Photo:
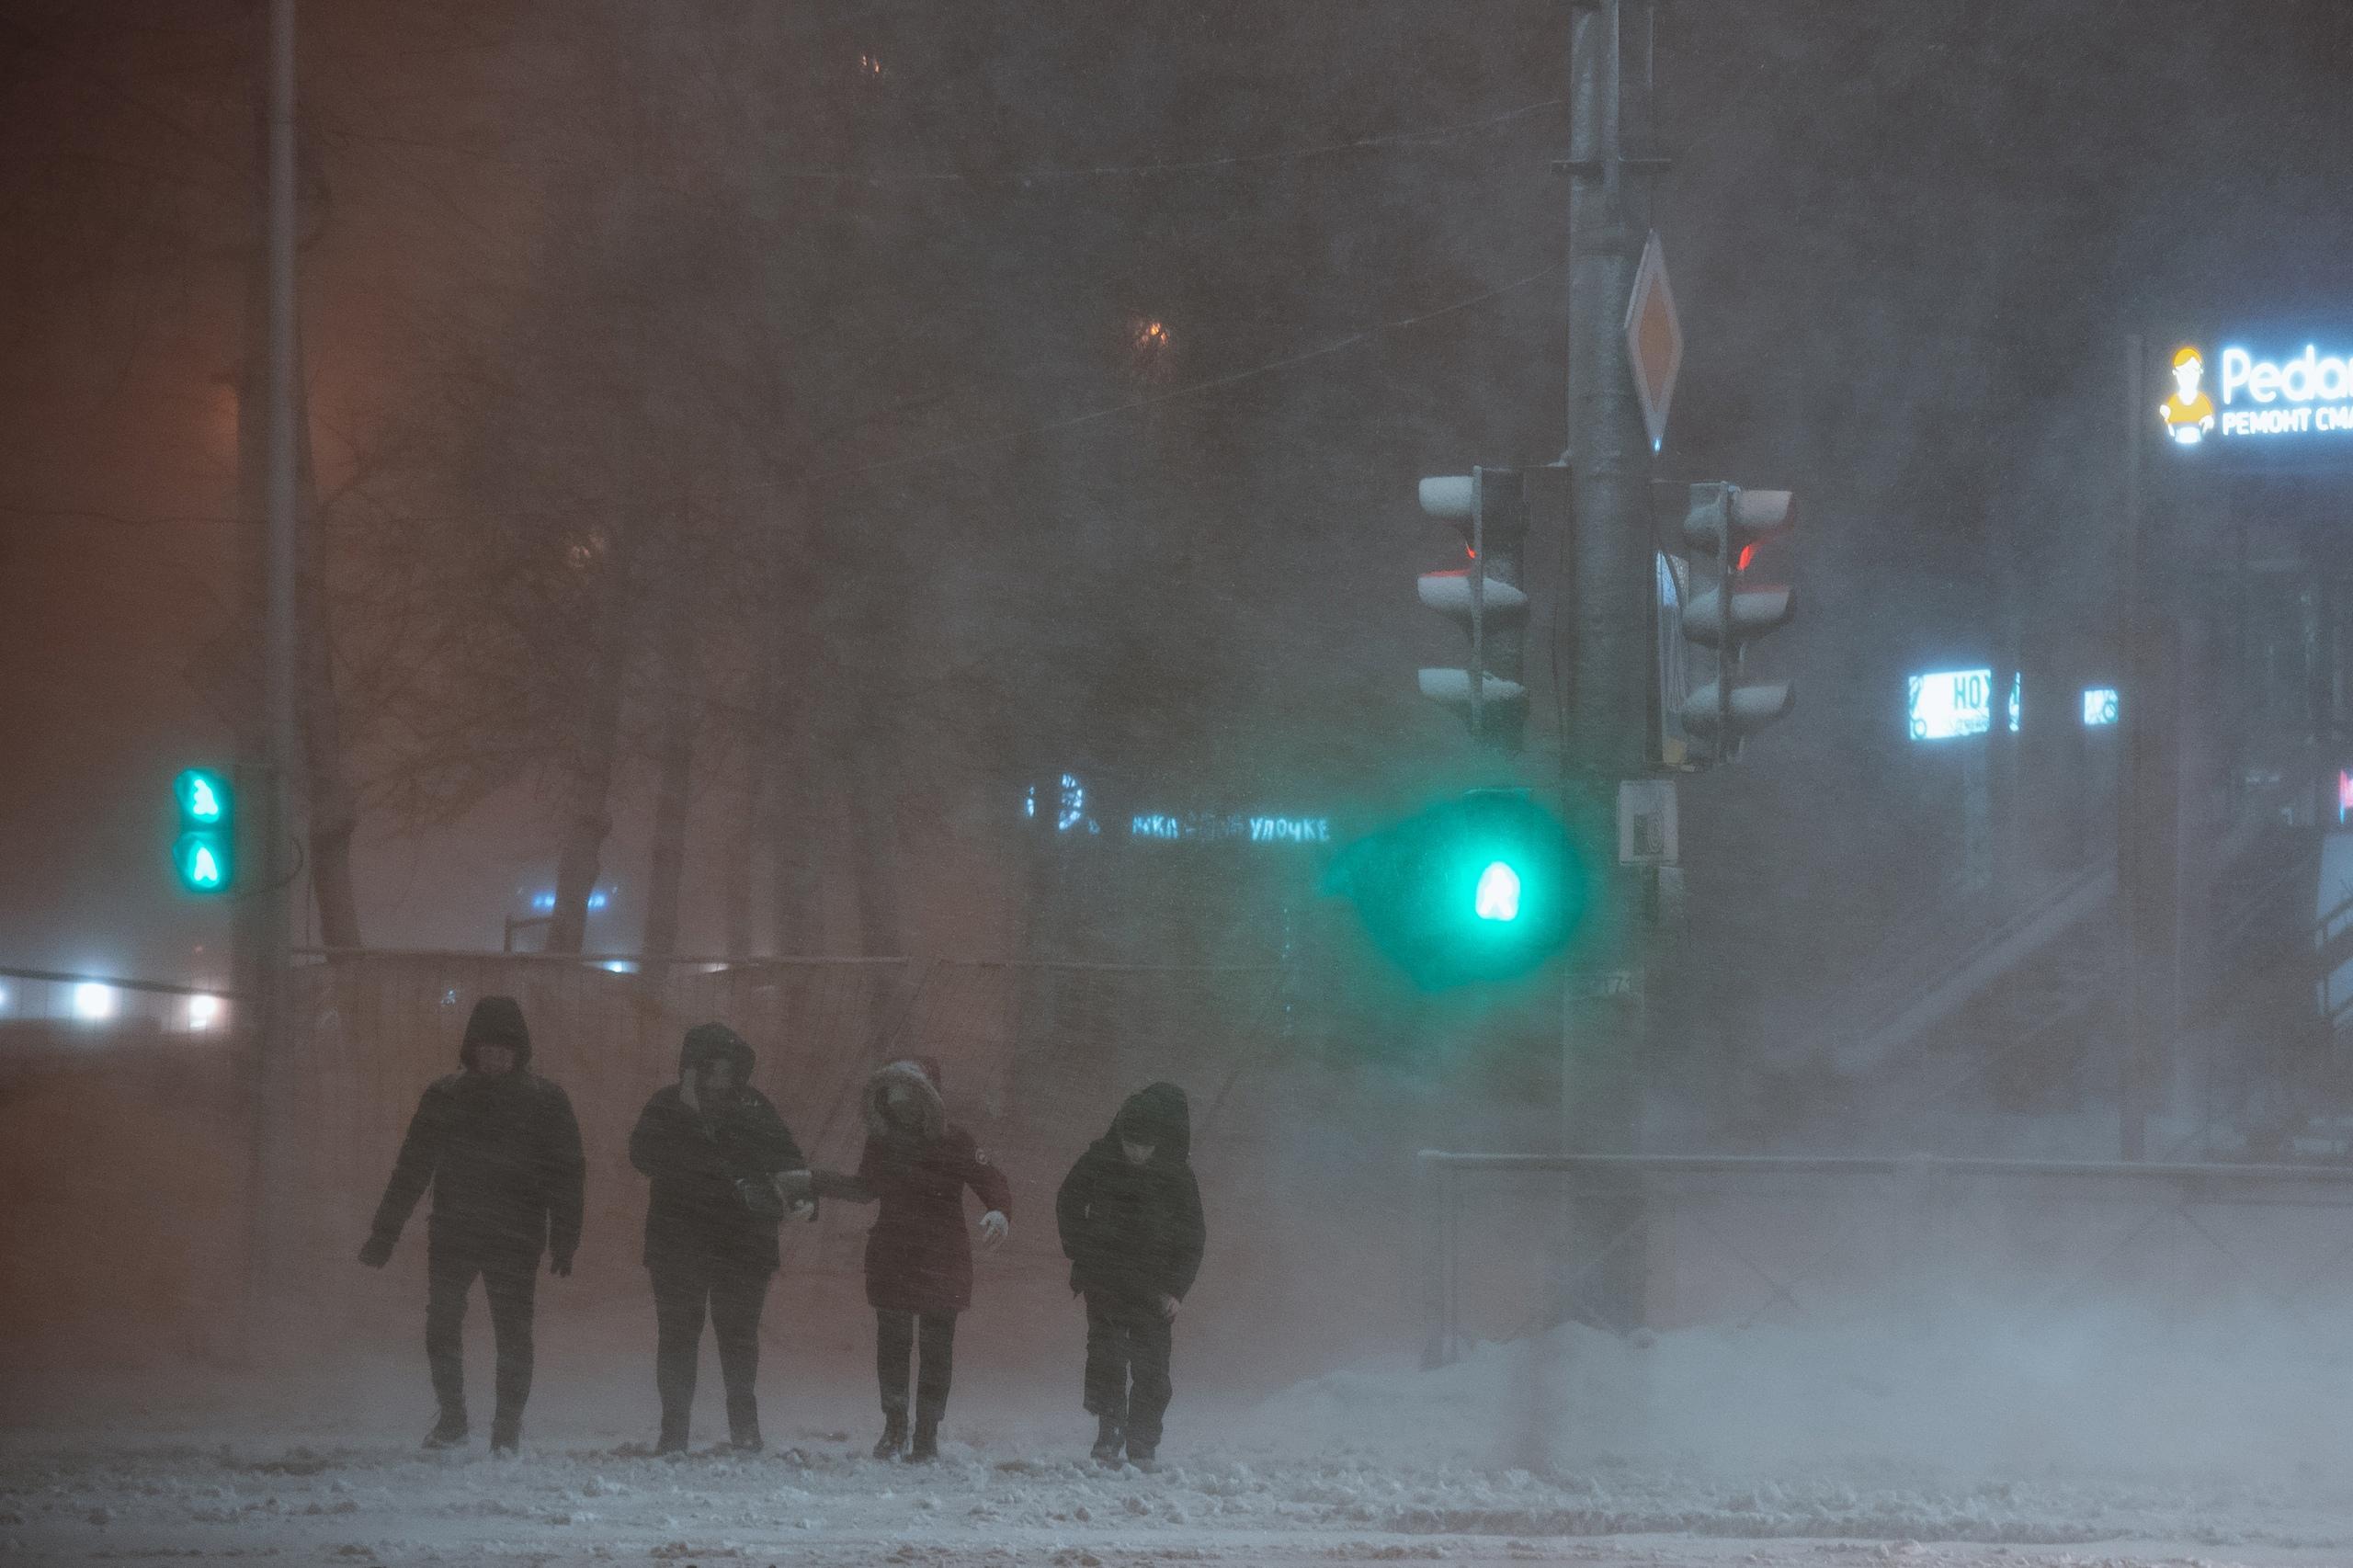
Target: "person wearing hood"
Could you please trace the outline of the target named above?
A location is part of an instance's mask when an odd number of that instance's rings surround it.
[[[489,1305],[496,1352],[492,1448],[513,1453],[532,1381],[535,1287],[539,1260],[548,1254],[555,1276],[570,1276],[582,1226],[585,1163],[579,1129],[569,1098],[557,1085],[531,1072],[532,1045],[519,1005],[508,996],[484,996],[472,1009],[460,1051],[462,1072],[438,1080],[425,1091],[409,1127],[359,1259],[370,1268],[386,1264],[405,1221],[429,1185],[434,1198],[428,1230],[426,1349],[439,1415],[425,1443],[429,1449],[456,1447],[469,1436],[462,1367],[462,1322],[472,1280],[480,1276]]]
[[[1154,1465],[1172,1391],[1169,1372],[1174,1321],[1199,1270],[1207,1235],[1197,1180],[1189,1164],[1190,1107],[1180,1086],[1155,1082],[1126,1100],[1108,1133],[1079,1156],[1057,1194],[1056,1217],[1063,1250],[1072,1263],[1071,1290],[1085,1298],[1087,1325],[1083,1407],[1099,1420],[1093,1457],[1100,1463],[1117,1465],[1123,1447],[1129,1460],[1146,1470]]]
[[[807,1197],[806,1161],[772,1104],[748,1083],[756,1060],[751,1047],[729,1027],[713,1021],[688,1029],[680,1049],[677,1081],[656,1091],[643,1108],[628,1143],[632,1165],[651,1179],[642,1255],[654,1295],[657,1327],[656,1383],[662,1408],[657,1453],[686,1451],[703,1326],[707,1315],[717,1341],[732,1446],[747,1453],[762,1448],[756,1397],[760,1318],[770,1278],[779,1267],[778,1224],[790,1210],[814,1214]]]
[[[1008,1233],[1011,1196],[1007,1180],[965,1130],[946,1119],[938,1062],[923,1057],[887,1064],[871,1074],[862,1096],[867,1137],[857,1175],[816,1174],[815,1193],[881,1205],[864,1250],[867,1297],[877,1316],[877,1370],[886,1429],[873,1449],[875,1458],[928,1461],[938,1457],[938,1432],[952,1381],[956,1316],[971,1305],[973,1273],[962,1195],[969,1187],[985,1209],[979,1226],[984,1246],[999,1245]],[[912,1439],[908,1424],[910,1361],[920,1338]]]

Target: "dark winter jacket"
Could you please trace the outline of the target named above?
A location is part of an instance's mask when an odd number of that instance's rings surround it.
[[[1181,1087],[1156,1082],[1131,1096],[1116,1115],[1109,1133],[1088,1148],[1070,1170],[1057,1195],[1056,1217],[1063,1250],[1072,1262],[1072,1290],[1146,1304],[1165,1295],[1182,1300],[1196,1281],[1207,1236],[1198,1185],[1189,1164],[1190,1125],[1188,1102]],[[1130,1163],[1122,1151],[1123,1140],[1154,1145],[1154,1158],[1142,1167]]]
[[[372,1225],[373,1244],[388,1251],[428,1185],[434,1192],[429,1233],[432,1244],[525,1251],[535,1260],[543,1248],[567,1267],[580,1240],[585,1166],[579,1131],[569,1098],[558,1085],[529,1071],[532,1047],[519,1006],[509,997],[481,998],[470,1016],[460,1055],[465,1070],[437,1081],[425,1091],[410,1125]],[[510,1045],[517,1055],[513,1070],[494,1076],[475,1070],[475,1047],[485,1042]]]
[[[987,1210],[1011,1216],[1011,1192],[1006,1179],[965,1130],[946,1119],[938,1065],[928,1059],[891,1063],[870,1076],[863,1096],[868,1139],[855,1177],[823,1172],[815,1179],[820,1195],[880,1203],[880,1212],[869,1233],[865,1259],[868,1301],[877,1310],[936,1313],[959,1312],[971,1305],[973,1275],[962,1194],[969,1186]],[[895,1126],[883,1112],[884,1096],[894,1084],[913,1090],[920,1110],[919,1125],[911,1131]]]
[[[804,1170],[807,1163],[771,1103],[748,1083],[756,1060],[750,1046],[722,1024],[704,1024],[688,1031],[678,1058],[681,1076],[717,1058],[734,1062],[734,1086],[722,1095],[700,1091],[699,1109],[687,1106],[676,1083],[658,1090],[646,1104],[629,1141],[631,1163],[651,1179],[642,1261],[653,1270],[691,1262],[721,1261],[770,1274],[779,1267],[778,1221],[753,1213],[736,1185],[739,1177],[765,1181],[778,1172]]]

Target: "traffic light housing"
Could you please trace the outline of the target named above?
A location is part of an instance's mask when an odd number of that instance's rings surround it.
[[[1524,642],[1529,602],[1524,587],[1524,555],[1529,512],[1524,476],[1516,469],[1474,468],[1470,475],[1424,478],[1418,488],[1423,511],[1455,526],[1463,537],[1467,558],[1463,568],[1421,574],[1416,589],[1422,603],[1461,626],[1470,642],[1469,655],[1463,667],[1421,668],[1417,677],[1422,694],[1461,712],[1473,735],[1508,754],[1520,749],[1527,718],[1528,696],[1524,679]]]
[[[1792,592],[1785,585],[1751,585],[1745,579],[1758,544],[1790,531],[1796,519],[1791,492],[1745,489],[1730,483],[1712,482],[1689,485],[1682,528],[1683,541],[1695,556],[1711,558],[1716,569],[1714,581],[1682,607],[1684,638],[1713,653],[1717,676],[1685,697],[1676,717],[1693,746],[1693,761],[1713,764],[1735,759],[1745,740],[1786,715],[1794,705],[1794,687],[1787,681],[1743,685],[1739,677],[1748,646],[1789,622],[1793,612]]]
[[[174,781],[180,825],[173,854],[176,873],[184,891],[199,895],[218,895],[233,892],[236,879],[234,793],[225,773],[205,768],[184,769]]]
[[[1586,877],[1562,824],[1520,790],[1488,790],[1449,799],[1342,851],[1327,877],[1326,890],[1351,899],[1373,944],[1424,990],[1515,977],[1537,967],[1564,946],[1583,917],[1589,896]]]

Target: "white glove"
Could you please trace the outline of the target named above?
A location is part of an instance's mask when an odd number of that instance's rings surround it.
[[[1006,1240],[1009,1233],[1009,1221],[1004,1213],[992,1210],[983,1215],[980,1222],[980,1227],[983,1244],[985,1248],[995,1248]]]

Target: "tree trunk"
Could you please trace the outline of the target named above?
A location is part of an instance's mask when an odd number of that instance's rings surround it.
[[[759,834],[770,855],[774,944],[779,956],[806,956],[823,950],[821,835],[814,830],[821,814],[821,797],[813,786],[819,749],[812,743],[823,658],[813,622],[818,599],[803,551],[786,547],[778,551],[771,564],[773,618],[761,671],[763,688],[758,707],[763,731],[756,753],[763,777],[758,790]]]
[[[325,522],[319,506],[305,385],[300,374],[301,339],[297,335],[298,534],[296,699],[306,767],[307,824],[311,878],[319,918],[321,944],[329,949],[357,949],[363,945],[351,864],[351,848],[358,810],[343,748],[334,676],[333,626]]]
[[[647,899],[642,950],[649,960],[676,954],[680,901],[690,802],[697,708],[691,621],[685,612],[683,584],[674,584],[665,595],[663,665],[664,716],[661,728],[658,779],[654,816]],[[678,554],[672,555],[673,570],[684,575],[684,563]]]
[[[737,780],[725,796],[732,810],[722,876],[722,953],[733,960],[751,957],[754,947],[751,913],[753,865],[752,847],[756,840],[759,807],[758,767],[747,752],[737,773]]]
[[[859,948],[865,957],[892,956],[903,950],[897,881],[895,773],[883,734],[866,734],[854,741],[856,762],[849,773],[853,782],[848,808],[852,853],[858,897]]]
[[[616,530],[597,599],[597,653],[583,698],[581,715],[560,806],[563,838],[558,858],[555,900],[544,949],[547,952],[576,955],[584,950],[587,903],[599,874],[602,846],[610,831],[609,799],[616,767],[630,637],[629,614],[633,529],[625,522]]]

